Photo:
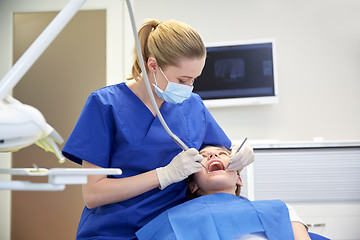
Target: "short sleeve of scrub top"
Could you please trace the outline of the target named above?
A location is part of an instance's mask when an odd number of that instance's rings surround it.
[[[75,127],[62,150],[65,157],[79,164],[84,160],[104,168],[120,168],[124,174],[118,176],[108,176],[114,178],[122,178],[137,175],[166,165],[182,150],[171,138],[164,129],[160,122],[134,93],[127,87],[125,82],[100,89],[91,94],[86,103]],[[173,184],[163,190],[154,189],[138,196],[122,202],[107,205],[92,209],[84,208],[78,229],[77,239],[86,239],[90,237],[99,236],[114,236],[118,239],[135,239],[135,232],[146,223],[165,210],[186,200],[186,180]],[[205,107],[200,97],[194,93],[181,104],[163,103],[160,109],[162,115],[170,129],[189,147],[199,149],[207,145],[221,145],[229,148],[232,143]]]
[[[104,99],[95,93],[93,93],[88,97],[87,101],[79,118],[75,128],[63,149],[64,156],[77,163],[82,164],[81,160],[85,160],[104,168],[108,168],[107,160],[110,159],[111,149],[113,138],[114,122],[112,118],[111,107],[104,105]]]

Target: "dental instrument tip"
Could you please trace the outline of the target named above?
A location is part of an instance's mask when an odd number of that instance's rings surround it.
[[[200,162],[199,162],[203,168],[205,168],[206,171],[209,172],[208,168],[203,164]]]
[[[244,144],[247,140],[247,137],[246,137],[240,146],[234,154],[234,155],[238,153]],[[229,162],[226,167],[225,169],[229,169],[228,168],[230,164],[230,162]]]

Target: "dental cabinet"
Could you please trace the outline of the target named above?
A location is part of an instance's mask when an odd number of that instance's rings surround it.
[[[252,141],[255,154],[255,162],[246,168],[241,174],[243,182],[242,195],[253,200],[280,199],[292,206],[300,217],[309,227],[309,231],[323,235],[334,240],[352,240],[359,239],[360,231],[358,224],[360,220],[360,141],[345,141],[331,142],[327,141],[311,142],[276,142]],[[241,140],[234,142],[241,144]]]

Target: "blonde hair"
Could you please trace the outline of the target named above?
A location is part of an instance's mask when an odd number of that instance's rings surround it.
[[[138,33],[140,44],[142,51],[142,56],[146,66],[146,64],[149,57],[153,57],[156,59],[158,66],[164,68],[167,66],[177,66],[177,61],[182,58],[201,58],[206,56],[206,50],[203,42],[199,34],[192,28],[186,24],[178,21],[172,20],[165,22],[161,22],[155,19],[150,19],[145,22],[139,30]],[[139,60],[136,53],[136,49],[134,49],[134,62],[132,68],[131,75],[128,79],[140,80],[142,71],[139,64]]]

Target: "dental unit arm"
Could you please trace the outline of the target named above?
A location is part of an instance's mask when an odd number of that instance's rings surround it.
[[[50,44],[82,6],[86,0],[71,0],[60,12],[25,52],[18,60],[2,79],[0,83],[0,152],[13,152],[30,145],[34,143],[47,151],[53,152],[58,158],[60,163],[64,163],[65,159],[62,155],[57,145],[63,143],[63,139],[46,121],[44,117],[39,110],[31,106],[23,104],[12,97],[8,95],[15,86]]]
[[[65,160],[57,144],[62,144],[63,140],[59,133],[47,123],[42,113],[37,109],[29,105],[24,104],[9,95],[11,91],[29,69],[66,25],[79,10],[86,0],[71,0],[67,4],[52,21],[0,81],[0,152],[14,152],[31,145],[35,144],[47,151],[54,153],[62,164]],[[35,168],[0,169],[0,174],[36,176],[48,176],[48,183],[35,183],[27,181],[0,181],[0,190],[42,191],[57,191],[64,190],[65,186],[69,184],[87,184],[87,175],[118,175],[123,174],[121,170],[117,168],[85,169],[77,168],[63,168],[47,169],[35,167]]]

